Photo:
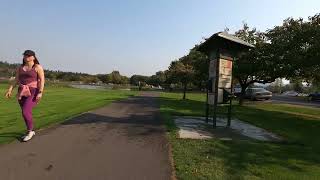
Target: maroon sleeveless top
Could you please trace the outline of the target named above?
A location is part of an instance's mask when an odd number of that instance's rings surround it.
[[[32,82],[37,81],[38,81],[38,75],[35,69],[35,65],[33,65],[32,69],[27,71],[25,71],[21,65],[19,68],[19,78],[20,84],[26,85]]]

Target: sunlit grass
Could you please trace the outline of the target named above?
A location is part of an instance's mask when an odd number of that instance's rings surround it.
[[[234,104],[233,111],[233,117],[249,122],[258,126],[269,130],[284,137],[287,141],[284,143],[273,143],[259,142],[252,140],[247,141],[235,140],[229,142],[221,141],[217,139],[207,140],[201,140],[177,139],[176,134],[177,130],[173,122],[173,115],[187,115],[204,116],[205,110],[205,94],[193,94],[189,93],[187,101],[181,99],[181,94],[173,93],[162,93],[161,102],[161,112],[169,131],[168,135],[173,148],[173,153],[178,179],[298,179],[318,179],[320,176],[320,144],[317,137],[320,137],[320,130],[319,108],[313,108],[283,104],[257,103],[253,105],[239,106]],[[224,111],[225,107],[220,107],[220,111]]]
[[[67,118],[74,116],[78,114],[110,103],[115,100],[126,98],[136,94],[136,92],[116,90],[91,90],[49,86],[45,88],[45,92],[41,101],[33,110],[35,125],[36,129],[42,128],[52,124],[55,124],[63,121]],[[21,111],[16,98],[6,99],[2,96],[0,103],[0,143],[8,142],[14,139],[25,131],[25,125],[21,115]],[[0,92],[5,92],[7,85],[0,84]]]

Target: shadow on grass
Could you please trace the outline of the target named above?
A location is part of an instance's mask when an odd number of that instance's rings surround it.
[[[161,97],[159,98],[161,105],[161,111],[166,113],[170,113],[171,115],[182,116],[200,116],[204,117],[206,112],[206,103],[200,100],[184,99],[186,100],[165,97]],[[217,111],[217,115],[219,116],[223,116],[223,117],[227,115],[228,105],[219,105]],[[209,117],[210,118],[212,118],[213,112],[213,106],[210,106]]]
[[[285,145],[268,143],[252,142],[232,142],[226,142],[222,144],[224,145],[218,148],[219,153],[217,153],[218,157],[223,159],[226,166],[229,174],[242,174],[245,172],[249,172],[254,175],[259,176],[266,176],[261,174],[260,168],[268,168],[275,167],[283,169],[288,171],[283,172],[291,171],[296,173],[301,172],[305,172],[309,171],[308,165],[309,166],[319,165],[320,161],[318,153],[311,149],[313,148],[296,145]],[[206,153],[211,154],[215,150],[211,149]]]
[[[182,100],[184,99],[176,99],[170,98],[163,97],[159,98],[161,105],[161,110],[167,113],[169,113],[173,115],[195,115],[204,116],[205,114],[205,110],[206,106],[204,102],[200,101],[192,100],[188,99]]]
[[[273,132],[287,139],[289,141],[286,143],[294,143],[302,145],[312,145],[314,149],[316,147],[320,152],[320,142],[315,137],[320,137],[320,120],[315,120],[311,118],[293,114],[267,110],[258,109],[253,106],[245,106],[233,105],[232,117],[248,122],[257,126]],[[205,116],[205,103],[201,101],[176,99],[172,98],[162,97],[160,98],[161,106],[161,112],[167,114],[173,115],[190,116]],[[227,112],[227,107],[219,106],[218,109],[218,115],[222,115]]]
[[[260,177],[266,177],[271,169],[280,175],[283,169],[284,177],[288,176],[293,177],[292,173],[304,173],[308,171],[312,171],[313,167],[320,165],[320,143],[316,137],[319,137],[320,121],[297,115],[286,113],[260,109],[250,106],[241,106],[235,105],[233,108],[233,117],[237,118],[273,132],[287,138],[288,142],[284,143],[271,143],[252,141],[238,141],[224,142],[212,140],[206,141],[181,140],[175,139],[176,137],[171,134],[173,141],[180,149],[175,149],[177,158],[194,155],[198,157],[191,158],[198,160],[193,162],[188,160],[177,160],[186,163],[195,163],[192,167],[201,168],[208,168],[209,173],[213,167],[208,167],[214,165],[197,164],[200,162],[208,162],[207,158],[211,156],[213,159],[210,163],[215,162],[215,158],[222,159],[227,173],[232,175],[232,177],[243,177],[249,174]],[[169,131],[175,133],[176,129],[173,121],[172,116],[177,115],[204,116],[205,102],[194,100],[183,100],[165,97],[160,97],[161,107],[161,111],[166,120]],[[311,172],[305,176],[316,177]],[[220,111],[225,111],[226,107],[220,107]],[[177,164],[180,168],[185,166]],[[193,151],[195,152],[189,152],[185,150]],[[187,171],[186,168],[181,171]]]
[[[271,131],[277,134],[286,138],[289,143],[294,143],[302,145],[307,145],[320,152],[320,143],[316,137],[320,137],[320,120],[316,119],[313,119],[309,117],[305,117],[302,115],[297,115],[275,111],[258,109],[251,106],[235,106],[234,110],[234,116],[241,120],[251,123],[255,125]]]

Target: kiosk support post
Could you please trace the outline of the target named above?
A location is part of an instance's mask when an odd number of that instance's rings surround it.
[[[214,92],[214,103],[213,120],[213,128],[216,128],[217,110],[218,104],[218,96],[219,86],[218,88],[219,82],[219,72],[220,56],[220,51],[218,47],[216,54],[216,65],[215,69],[216,68],[214,80],[215,85]]]
[[[232,111],[232,101],[234,96],[233,95],[233,83],[231,81],[231,83],[230,98],[229,96],[230,100],[229,104],[230,102],[228,109],[228,116],[227,127],[230,127],[231,125]],[[233,68],[232,70],[232,75],[233,73]],[[233,56],[233,60],[235,59]]]
[[[208,98],[209,94],[208,96],[209,90],[209,82],[207,83],[206,94],[206,122],[208,125],[209,119],[209,101],[208,103],[209,100],[209,96]]]
[[[230,103],[228,109],[228,116],[227,127],[230,127],[231,123],[231,117],[232,113],[231,115],[232,111],[232,97],[230,97]]]

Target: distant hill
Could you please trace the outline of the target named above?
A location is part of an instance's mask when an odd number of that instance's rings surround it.
[[[45,75],[46,79],[56,81],[54,80],[65,81],[80,81],[86,83],[96,83],[101,82],[105,83],[124,84],[128,84],[129,82],[129,78],[124,76],[120,75],[120,72],[116,71],[113,72],[109,74],[101,74],[93,75],[85,73],[71,72],[55,71],[49,70],[45,70]],[[8,79],[13,76],[15,76],[16,68],[21,64],[11,64],[7,62],[3,61],[0,61],[0,80],[3,80]]]
[[[7,62],[0,61],[0,77],[5,77],[7,78],[15,75],[15,74],[17,67],[21,65],[22,64],[11,64]],[[80,76],[78,75],[85,76],[90,76],[90,75],[85,73],[71,72],[56,71],[48,70],[46,68],[45,72],[48,77],[46,78],[50,78],[55,79],[57,75],[58,79],[62,79],[62,77],[67,76],[71,77],[72,76]],[[52,75],[55,74],[55,76]]]

